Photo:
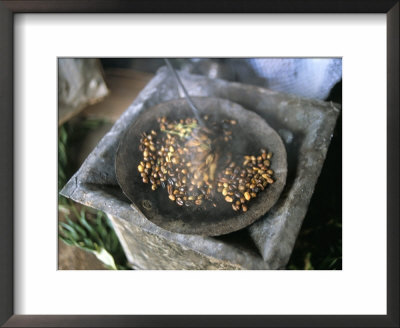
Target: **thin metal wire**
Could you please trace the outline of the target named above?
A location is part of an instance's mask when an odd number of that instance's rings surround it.
[[[178,74],[171,64],[169,60],[165,58],[166,59],[164,59],[167,65],[175,79],[177,83],[182,89],[184,93],[186,99],[191,108],[191,109],[197,120],[204,128],[205,124],[203,120],[200,115],[198,108],[195,106],[190,97],[180,78]]]

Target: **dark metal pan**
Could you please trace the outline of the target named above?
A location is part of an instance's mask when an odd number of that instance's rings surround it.
[[[143,213],[145,217],[155,224],[167,230],[179,233],[212,236],[226,234],[243,228],[253,223],[263,215],[276,203],[285,185],[287,172],[287,163],[285,147],[279,135],[259,115],[247,110],[235,103],[220,98],[192,97],[202,115],[209,115],[209,121],[216,120],[233,119],[239,122],[233,128],[232,150],[238,156],[259,153],[262,147],[273,153],[271,167],[274,172],[275,182],[257,195],[249,204],[248,212],[236,212],[232,210],[231,204],[224,202],[222,195],[217,200],[217,207],[204,208],[198,207],[180,207],[173,202],[169,201],[167,191],[161,188],[152,191],[149,184],[144,184],[137,169],[138,164],[142,159],[142,154],[138,149],[142,132],[147,132],[158,127],[157,118],[165,116],[170,120],[177,120],[183,118],[194,117],[185,99],[178,99],[163,103],[143,112],[128,129],[124,136],[121,140],[117,151],[115,165],[117,180],[123,192],[132,202],[133,207]]]

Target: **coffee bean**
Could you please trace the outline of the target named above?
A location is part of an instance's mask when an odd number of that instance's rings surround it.
[[[239,192],[236,192],[234,193],[235,197],[239,198],[243,195]]]
[[[230,158],[226,167],[214,167],[211,172],[210,167],[216,154],[209,152],[211,142],[210,135],[196,127],[197,121],[191,118],[187,118],[168,122],[165,116],[157,119],[162,133],[158,134],[154,129],[147,134],[143,132],[140,140],[139,149],[143,156],[137,168],[144,183],[151,183],[152,190],[156,190],[160,186],[167,189],[168,196],[180,206],[184,204],[189,207],[200,204],[206,201],[212,201],[217,194],[222,194],[226,201],[233,203],[232,207],[236,211],[241,209],[245,212],[248,208],[247,203],[269,184],[274,182],[273,177],[273,171],[269,168],[271,164],[272,153],[262,148],[258,154],[243,155],[243,161],[233,161],[232,154],[228,154]],[[213,129],[222,130],[223,134],[219,140],[230,141],[232,133],[231,126],[237,124],[235,120],[227,119],[219,122],[211,120],[208,124]],[[217,206],[214,201],[212,206]]]

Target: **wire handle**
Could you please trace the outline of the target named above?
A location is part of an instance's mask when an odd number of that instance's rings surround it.
[[[178,74],[171,64],[169,60],[165,58],[166,59],[164,59],[167,65],[174,77],[177,83],[182,89],[184,93],[186,99],[190,107],[198,122],[199,122],[204,128],[205,124],[199,113],[199,111],[192,101],[189,95],[180,78]]]

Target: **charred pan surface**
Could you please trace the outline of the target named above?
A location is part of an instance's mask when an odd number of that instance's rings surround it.
[[[233,127],[229,150],[233,152],[234,156],[259,153],[261,149],[267,149],[274,154],[271,167],[274,172],[275,182],[270,185],[249,203],[247,212],[236,212],[232,210],[231,204],[226,202],[222,196],[217,196],[217,207],[184,207],[180,207],[168,200],[168,195],[162,187],[152,191],[149,185],[143,183],[140,174],[136,169],[142,158],[142,155],[138,148],[142,132],[157,128],[157,118],[164,116],[171,120],[178,120],[193,116],[187,103],[184,99],[178,99],[163,103],[142,113],[138,118],[129,128],[119,144],[115,163],[117,179],[124,193],[132,202],[135,208],[146,216],[150,221],[167,230],[174,232],[188,234],[197,234],[207,236],[215,236],[229,233],[243,228],[253,223],[268,211],[278,199],[285,185],[287,171],[286,152],[285,147],[279,135],[259,115],[247,110],[235,103],[223,99],[194,97],[193,100],[203,115],[207,115],[210,122],[215,121],[219,122],[225,119],[232,119],[238,122]]]

